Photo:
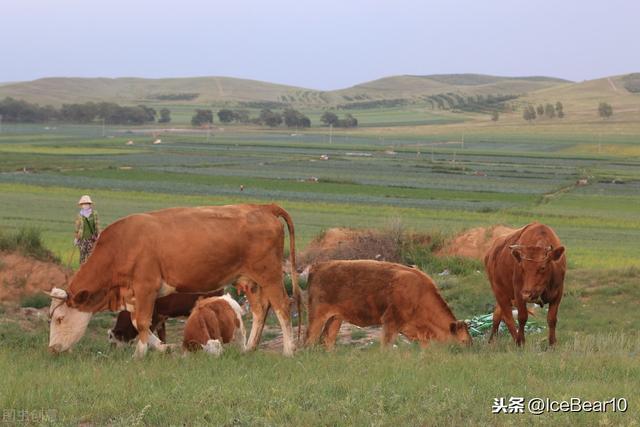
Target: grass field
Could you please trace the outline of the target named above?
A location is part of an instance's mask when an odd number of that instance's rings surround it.
[[[291,360],[263,350],[246,356],[231,350],[216,361],[200,355],[187,358],[153,354],[143,362],[131,360],[131,349],[111,350],[103,337],[114,316],[104,313],[93,318],[88,335],[72,354],[53,358],[46,353],[47,327],[45,320],[16,318],[9,308],[0,318],[0,409],[55,410],[52,424],[169,425],[461,425],[638,425],[639,352],[640,228],[640,127],[633,123],[556,123],[527,126],[506,122],[502,124],[444,124],[367,128],[334,134],[330,145],[327,133],[316,129],[298,134],[233,127],[211,134],[163,133],[161,145],[152,145],[152,135],[108,128],[104,139],[96,127],[61,127],[48,132],[37,126],[5,127],[0,136],[0,228],[11,230],[33,225],[41,230],[46,244],[65,262],[71,252],[76,201],[82,193],[90,193],[105,225],[127,214],[166,207],[251,202],[282,204],[294,217],[299,249],[328,227],[384,228],[399,223],[407,230],[450,235],[470,227],[501,223],[518,227],[536,219],[553,226],[566,246],[569,265],[565,297],[560,308],[557,349],[546,349],[544,333],[531,335],[524,350],[515,349],[506,337],[493,347],[480,338],[470,349],[438,344],[424,351],[402,342],[389,352],[343,345],[332,355],[316,349],[302,350]],[[616,397],[628,398],[627,413],[517,415],[491,414],[494,397],[606,400]],[[472,270],[459,275],[439,276],[442,264],[426,265],[459,319],[489,312],[494,300],[483,272]],[[393,120],[412,122],[412,111]],[[586,186],[575,185],[581,177],[589,180]]]

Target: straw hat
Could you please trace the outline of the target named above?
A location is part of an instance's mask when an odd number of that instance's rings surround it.
[[[83,195],[78,202],[78,205],[87,204],[93,204],[93,203],[89,195]]]

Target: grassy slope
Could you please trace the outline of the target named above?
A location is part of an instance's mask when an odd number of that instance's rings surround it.
[[[43,104],[59,105],[63,103],[95,101],[110,101],[129,104],[147,101],[154,94],[199,93],[199,97],[191,101],[176,101],[168,104],[204,105],[213,102],[260,100],[274,101],[293,100],[294,104],[307,105],[328,105],[347,102],[345,96],[366,94],[369,99],[392,98],[414,98],[418,96],[451,92],[471,94],[520,94],[560,84],[565,81],[557,79],[506,78],[490,76],[468,75],[446,76],[396,76],[365,83],[341,90],[322,92],[314,90],[251,80],[225,77],[208,77],[157,79],[129,78],[46,78],[28,82],[11,83],[0,87],[0,97],[9,96]]]

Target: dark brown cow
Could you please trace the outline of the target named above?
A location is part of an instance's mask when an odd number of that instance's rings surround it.
[[[55,353],[68,350],[83,336],[93,313],[106,310],[117,311],[125,309],[133,313],[133,321],[139,333],[135,356],[143,357],[149,345],[163,352],[167,348],[149,329],[156,299],[172,293],[206,292],[219,289],[243,276],[258,284],[261,291],[261,306],[273,308],[283,332],[283,353],[291,356],[295,348],[290,318],[289,299],[284,289],[282,266],[284,231],[280,218],[285,220],[290,236],[289,248],[294,296],[299,304],[300,296],[295,266],[295,244],[293,223],[288,213],[277,205],[237,205],[166,209],[142,214],[131,215],[113,223],[102,232],[92,254],[73,277],[67,291],[55,287],[49,294],[52,298],[49,315],[51,319],[49,350]],[[264,325],[264,318],[254,318],[248,345],[250,349],[256,348]]]
[[[502,320],[504,321],[512,337],[519,346],[525,343],[524,330],[528,316],[527,303],[549,304],[547,319],[549,328],[549,344],[553,345],[556,341],[555,332],[559,305],[562,297],[566,267],[565,249],[555,232],[549,226],[534,222],[510,234],[497,239],[487,253],[484,260],[486,270],[497,304],[493,314],[493,322],[490,340],[492,340]],[[514,302],[518,310],[518,320],[519,326],[517,332],[511,308]]]
[[[207,298],[199,300],[188,318],[184,328],[183,349],[189,351],[196,351],[202,349],[216,356],[222,354],[222,345],[233,341],[237,343],[241,351],[245,351],[245,330],[242,320],[242,310],[239,305],[228,293],[223,296]]]
[[[166,336],[165,321],[170,318],[189,316],[198,299],[223,295],[223,290],[218,290],[207,293],[201,293],[183,294],[177,293],[168,295],[157,299],[155,304],[150,328],[151,332],[156,332],[158,337],[161,341],[166,342]],[[115,323],[112,329],[109,329],[108,334],[109,341],[114,345],[122,345],[130,342],[138,336],[138,332],[132,322],[131,313],[127,311],[121,311],[118,315]]]
[[[309,325],[307,330],[306,345],[316,344],[324,328],[324,341],[327,349],[333,349],[341,323],[345,321],[361,327],[383,325],[381,343],[383,347],[394,341],[399,332],[409,339],[419,341],[422,346],[426,346],[429,340],[433,339],[441,341],[454,340],[465,343],[472,342],[467,326],[463,321],[457,321],[449,307],[443,299],[431,278],[417,269],[393,263],[365,260],[354,261],[329,261],[312,266],[309,273],[308,288],[308,315]]]

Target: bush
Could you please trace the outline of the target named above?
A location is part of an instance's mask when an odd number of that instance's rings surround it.
[[[18,252],[26,256],[29,256],[42,261],[51,261],[59,263],[59,259],[45,247],[42,241],[41,232],[39,229],[31,227],[22,227],[16,232],[12,233],[0,232],[0,251],[14,252]]]
[[[43,308],[49,306],[52,300],[46,295],[42,293],[35,294],[23,297],[20,302],[20,306],[22,307]]]

